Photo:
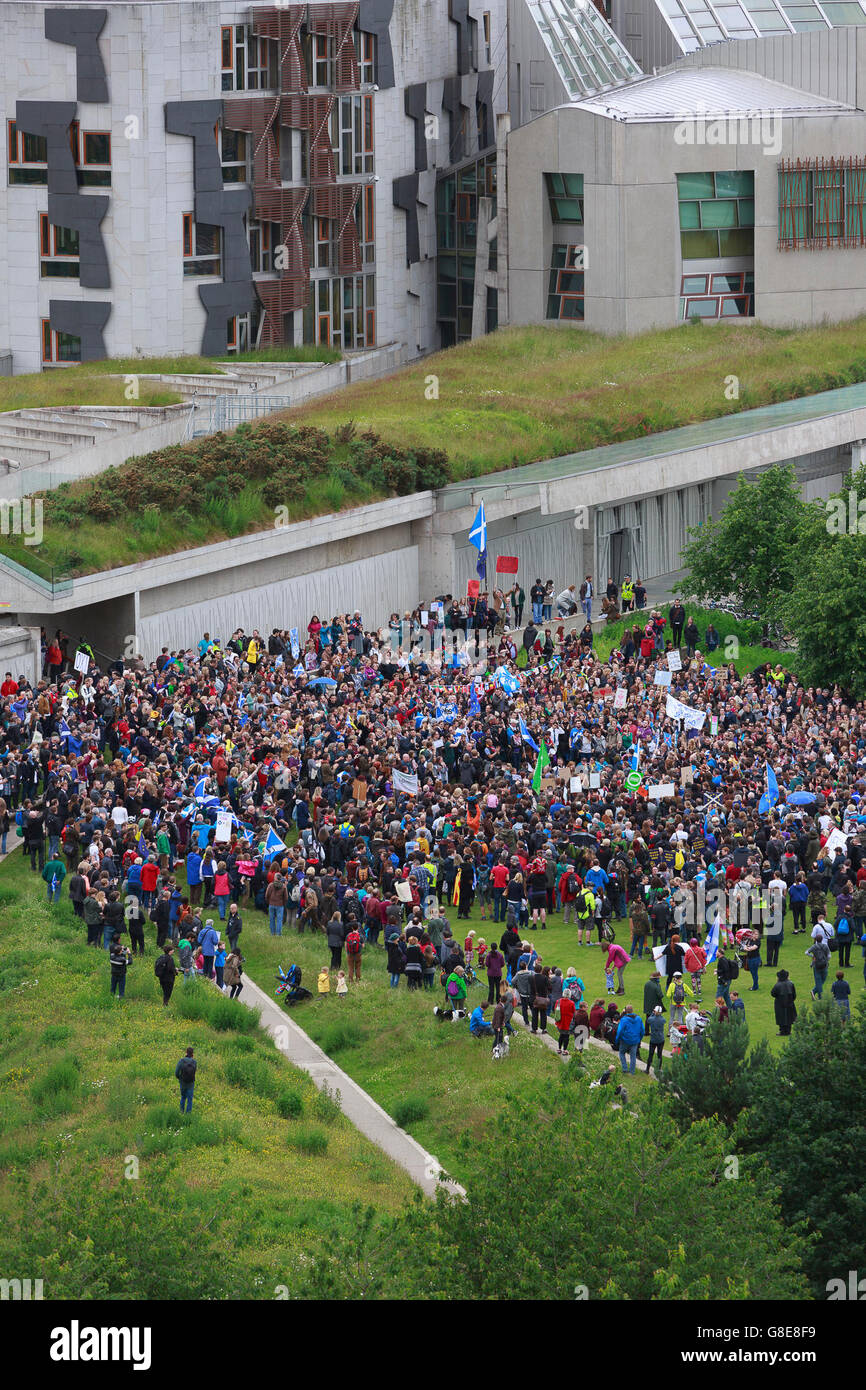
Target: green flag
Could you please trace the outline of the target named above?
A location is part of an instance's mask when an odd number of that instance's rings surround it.
[[[532,781],[532,787],[534,792],[539,793],[541,785],[541,780],[544,769],[550,765],[550,757],[544,740],[542,739],[539,750]]]

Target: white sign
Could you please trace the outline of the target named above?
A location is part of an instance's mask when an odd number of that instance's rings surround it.
[[[678,649],[672,649],[667,656],[668,669],[672,672],[682,670],[682,665],[681,656]]]
[[[715,737],[718,733],[718,717],[714,715],[711,717],[711,721],[710,725],[711,735]]]
[[[627,693],[625,686],[618,686],[614,693],[613,709],[623,709],[626,705]]]
[[[670,687],[672,678],[669,670],[656,669],[654,676],[654,686]]]
[[[394,790],[402,792],[411,795],[417,795],[419,788],[418,776],[414,774],[410,775],[394,769],[391,774],[391,780]]]
[[[601,784],[599,772],[590,772],[589,777],[589,785],[590,789],[599,789]]]
[[[216,823],[215,842],[230,842],[232,831],[232,813],[229,811],[221,810],[217,812]]]
[[[834,828],[823,847],[826,854],[835,854],[837,849],[845,850],[847,845],[847,835],[837,828]]]
[[[570,778],[570,793],[576,795],[582,793],[583,786],[582,779],[575,776]]]
[[[429,619],[429,615],[426,610],[422,610],[420,614],[420,623],[422,627],[426,627],[428,623]]]
[[[700,711],[681,702],[669,694],[666,701],[666,713],[669,718],[683,721],[686,728],[702,729],[706,719],[706,711]]]
[[[74,661],[74,669],[79,672],[85,677],[89,671],[90,658],[86,652],[81,651],[76,653]]]
[[[647,789],[649,798],[654,799],[668,798],[675,796],[675,784],[671,783],[664,783],[662,784],[652,784]]]

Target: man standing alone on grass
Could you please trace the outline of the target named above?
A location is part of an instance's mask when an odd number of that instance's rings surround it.
[[[156,959],[154,970],[163,992],[163,1006],[167,1007],[173,990],[177,969],[174,959],[172,944],[164,944],[163,949],[163,954]]]
[[[194,1086],[197,1064],[194,1058],[194,1051],[193,1047],[188,1047],[184,1057],[179,1060],[175,1073],[180,1085],[180,1107],[181,1113],[190,1113],[192,1109]]]

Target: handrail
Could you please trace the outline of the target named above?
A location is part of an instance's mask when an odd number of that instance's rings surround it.
[[[12,571],[16,576],[28,582],[53,597],[58,594],[72,592],[74,581],[72,576],[59,573],[54,566],[38,560],[35,554],[33,558],[34,563],[44,564],[49,573],[48,577],[44,577],[35,570],[24,566],[0,551],[0,566]]]

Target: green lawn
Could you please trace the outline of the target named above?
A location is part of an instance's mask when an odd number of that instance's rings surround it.
[[[702,640],[711,621],[722,639],[716,652],[708,653],[703,645],[699,648],[708,665],[714,667],[725,666],[730,663],[725,651],[729,651],[739,674],[744,675],[769,662],[774,665],[778,662],[786,669],[796,674],[798,667],[798,654],[796,650],[780,650],[755,644],[760,637],[760,624],[740,621],[725,612],[684,602],[687,620],[694,615]],[[615,623],[607,623],[598,632],[594,640],[594,650],[602,660],[607,660],[611,652],[618,644],[626,627],[644,626],[651,610],[647,609],[631,614]],[[672,604],[661,604],[660,611],[667,615]],[[726,647],[726,638],[736,638],[736,646]],[[670,623],[665,632],[670,632]]]
[[[330,431],[345,420],[405,444],[445,448],[460,479],[579,451],[865,380],[866,362],[862,344],[864,320],[810,329],[776,329],[762,326],[691,325],[629,337],[605,337],[582,330],[545,327],[509,328],[423,359],[386,380],[360,383],[301,407],[291,415]],[[726,399],[725,380],[733,374],[739,379],[739,398]],[[431,378],[435,378],[437,397],[431,400]]]
[[[395,1212],[415,1190],[409,1178],[342,1117],[328,1113],[311,1082],[283,1058],[256,1025],[256,1014],[223,998],[201,981],[186,991],[180,981],[166,1010],[153,973],[154,929],[148,928],[148,955],[129,966],[125,1001],[110,998],[107,953],[85,948],[85,932],[67,900],[49,908],[42,884],[19,852],[0,865],[2,1040],[0,1047],[0,1250],[3,1268],[15,1272],[16,1171],[36,1181],[76,1170],[90,1186],[121,1184],[127,1155],[139,1158],[142,1180],[158,1167],[181,1221],[187,1201],[219,1212],[229,1244],[246,1252],[250,1260],[284,1268],[303,1243],[305,1228],[335,1240],[352,1227],[351,1203],[359,1200],[381,1212]],[[192,1120],[181,1120],[174,1069],[187,1044],[194,1046],[199,1063]]]

